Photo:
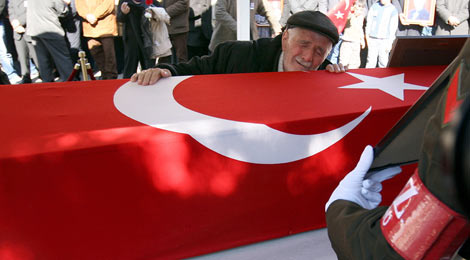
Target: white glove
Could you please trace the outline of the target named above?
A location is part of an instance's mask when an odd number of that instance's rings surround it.
[[[356,167],[351,172],[346,175],[333,192],[325,206],[325,212],[326,212],[330,204],[338,199],[347,200],[355,203],[366,209],[372,209],[378,206],[382,199],[380,192],[382,189],[382,181],[389,179],[401,172],[401,168],[398,166],[392,167],[379,171],[370,173],[368,178],[365,179],[366,174],[370,168],[374,158],[373,149],[369,144],[365,148]]]

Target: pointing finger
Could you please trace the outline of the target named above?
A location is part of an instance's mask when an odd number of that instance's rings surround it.
[[[401,167],[397,166],[393,167],[387,168],[386,169],[379,171],[373,174],[368,178],[371,180],[377,182],[382,182],[393,177],[402,171]]]

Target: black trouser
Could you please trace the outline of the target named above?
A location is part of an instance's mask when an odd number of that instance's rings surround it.
[[[59,73],[60,77],[60,81],[66,81],[72,72],[73,70],[73,65],[67,45],[64,37],[58,34],[54,35],[49,34],[47,38],[39,37],[32,37],[35,50],[37,55],[38,61],[38,66],[42,81],[45,82],[54,82],[54,74],[53,72],[55,67]]]
[[[135,38],[131,37],[124,37],[124,59],[123,78],[130,78],[137,70],[138,65],[140,64],[142,70],[154,67],[155,63],[155,59],[150,59],[144,54],[144,50],[141,49],[139,44]]]

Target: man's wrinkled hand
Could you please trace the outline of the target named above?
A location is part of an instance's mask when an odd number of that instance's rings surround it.
[[[348,71],[347,70],[347,66],[343,66],[340,62],[339,64],[330,64],[326,66],[326,70],[330,72],[336,73],[340,73]]]
[[[138,73],[135,73],[131,76],[130,81],[133,82],[137,82],[137,84],[142,85],[151,85],[156,83],[159,79],[169,77],[171,76],[171,72],[169,70],[165,69],[156,68],[152,68],[150,69],[144,70]]]

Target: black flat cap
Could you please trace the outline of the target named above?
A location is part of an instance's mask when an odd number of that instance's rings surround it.
[[[332,21],[324,14],[319,11],[312,11],[309,10],[305,11],[298,12],[289,17],[286,24],[286,29],[290,28],[299,27],[317,32],[322,34],[327,37],[332,41],[334,46],[339,40],[339,36],[338,31],[336,27]]]

